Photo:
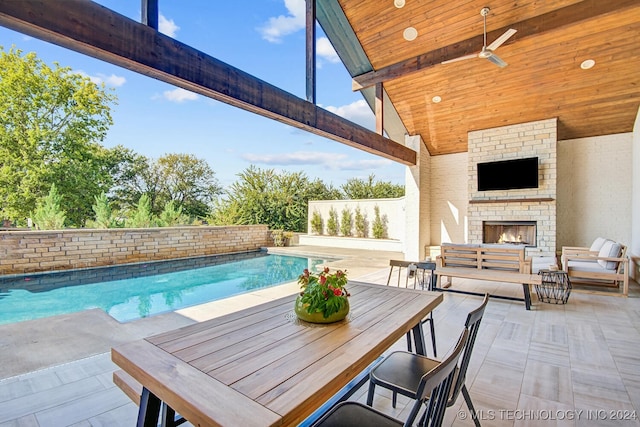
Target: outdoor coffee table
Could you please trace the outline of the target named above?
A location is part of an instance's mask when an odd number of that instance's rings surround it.
[[[413,330],[417,352],[425,354],[421,320],[443,300],[441,293],[377,285],[350,281],[347,287],[351,295],[351,312],[345,321],[327,325],[308,324],[297,319],[293,313],[296,294],[214,319],[112,348],[112,360],[143,386],[138,425],[156,425],[161,401],[194,425],[211,426],[258,426],[297,425],[353,379],[393,344]]]

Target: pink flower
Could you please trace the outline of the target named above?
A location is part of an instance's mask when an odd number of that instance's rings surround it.
[[[334,288],[333,291],[334,295],[339,296],[343,295],[342,294],[342,290],[338,288]]]
[[[330,271],[329,267],[326,267],[325,265],[324,272],[326,274],[328,274]]]
[[[320,276],[319,279],[320,284],[324,285],[325,284],[327,280],[326,276]]]

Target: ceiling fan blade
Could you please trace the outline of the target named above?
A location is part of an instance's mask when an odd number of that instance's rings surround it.
[[[499,37],[488,46],[487,45],[487,49],[494,51],[511,37],[518,31],[514,29],[509,29]]]
[[[446,64],[460,61],[474,58],[478,57],[478,54],[469,54],[471,55],[467,55],[444,61],[441,62],[441,64]]]
[[[508,64],[496,55],[495,54],[491,54],[493,55],[486,57],[486,59],[498,66],[502,68],[507,66]]]

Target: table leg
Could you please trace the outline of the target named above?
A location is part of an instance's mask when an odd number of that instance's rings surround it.
[[[412,330],[415,346],[416,354],[423,355],[427,356],[425,344],[425,339],[422,327],[422,322],[418,322],[418,325],[414,326]]]
[[[144,386],[141,395],[139,411],[137,423],[137,427],[157,427],[161,403],[160,399],[152,393]]]
[[[523,288],[525,304],[526,310],[530,310],[531,304],[531,302],[530,289],[528,284],[523,284]]]
[[[171,408],[165,403],[162,403],[161,420],[161,427],[174,427],[176,426],[175,419],[175,411]]]
[[[437,287],[437,276],[435,273],[435,271],[432,271],[431,276],[429,288],[428,290],[431,291],[435,291]]]

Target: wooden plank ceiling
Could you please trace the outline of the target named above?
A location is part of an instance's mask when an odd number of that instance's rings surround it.
[[[547,1],[527,0],[472,0],[462,1],[440,0],[406,0],[403,8],[396,8],[393,0],[338,0],[373,68],[384,88],[410,135],[420,134],[432,156],[467,151],[467,132],[477,130],[555,117],[559,119],[559,140],[628,132],[632,131],[640,102],[640,1],[617,0],[613,2],[564,0]],[[491,9],[487,18],[488,44],[510,27],[520,30],[495,52],[509,65],[502,69],[486,59],[476,58],[441,65],[441,60],[481,51],[483,23],[480,11],[485,5]],[[414,41],[407,41],[402,37],[404,29],[413,26],[419,35]],[[581,63],[587,59],[595,60],[595,66],[587,71],[580,68]],[[433,96],[441,96],[441,103],[433,103]]]

